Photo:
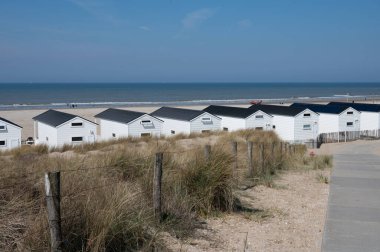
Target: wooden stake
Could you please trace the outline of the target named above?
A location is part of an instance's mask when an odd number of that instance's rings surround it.
[[[248,171],[249,177],[253,177],[254,174],[253,159],[252,155],[253,151],[253,142],[248,142],[247,144],[248,150],[247,155],[248,153]]]
[[[154,172],[153,185],[153,199],[154,215],[157,221],[161,222],[162,218],[161,199],[162,176],[162,174],[163,153],[156,153],[155,160]]]
[[[61,224],[60,203],[61,198],[60,195],[60,172],[49,172],[45,174],[45,189],[48,218],[50,232],[51,242],[51,251],[54,252],[62,251],[63,247],[62,238]]]
[[[237,173],[238,165],[237,148],[237,142],[235,141],[231,143],[232,152],[233,156],[233,173],[235,174]]]
[[[207,162],[210,161],[211,149],[211,145],[205,145],[204,152],[205,159]]]
[[[265,147],[264,144],[261,144],[260,146],[260,150],[261,156],[260,154],[261,158],[261,172],[264,172],[265,167],[265,163],[264,150]]]

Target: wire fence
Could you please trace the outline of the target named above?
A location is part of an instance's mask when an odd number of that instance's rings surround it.
[[[121,171],[120,166],[122,166],[124,161],[122,160],[111,164],[86,167],[86,159],[83,159],[76,168],[51,171],[45,173],[41,172],[24,172],[19,176],[13,174],[9,176],[0,177],[0,190],[17,189],[22,190],[24,185],[26,193],[30,189],[25,185],[31,183],[44,185],[45,191],[45,196],[40,194],[39,201],[45,197],[49,225],[47,229],[61,230],[57,232],[62,234],[61,227],[61,222],[67,222],[71,221],[75,218],[83,217],[84,213],[79,210],[73,212],[61,214],[61,204],[66,204],[66,202],[79,199],[84,196],[99,192],[99,190],[109,187],[112,188],[125,181],[110,182],[106,179],[100,184],[83,188],[78,185],[78,188],[72,188],[62,187],[65,190],[61,194],[61,188],[60,174],[72,174],[75,176],[81,176],[82,179],[91,179],[91,176],[87,178],[78,173],[97,170],[102,171]],[[291,145],[284,142],[268,143],[256,141],[245,144],[247,149],[244,151],[247,158],[252,160],[254,154],[247,152],[249,144],[256,147],[254,149],[255,156],[262,167],[257,169],[263,171],[265,166],[273,159],[274,155],[279,156],[289,153],[295,153],[297,145]],[[162,217],[161,206],[161,191],[163,160],[156,155],[152,154],[143,154],[139,153],[134,159],[134,161],[149,162],[150,169],[153,169],[153,178],[154,189],[151,196],[153,199],[154,216],[158,216],[157,220],[159,223]],[[199,153],[203,150],[203,155],[206,160],[210,159],[213,150],[210,145],[206,145],[203,149],[199,146],[193,148],[176,150],[164,150],[159,154],[168,156],[177,154],[192,153]],[[219,148],[230,149],[232,155],[235,157],[233,161],[233,167],[238,168],[237,162],[242,162],[237,157],[243,157],[237,152],[238,142],[232,142],[237,146],[227,144],[214,146]],[[57,246],[62,246],[63,237],[53,237],[51,234],[50,238],[52,247]],[[140,197],[147,196],[145,191],[142,190],[131,193],[131,197]],[[21,175],[23,181],[15,183],[16,178],[20,179]],[[249,169],[254,169],[253,164],[251,161]],[[54,213],[58,216],[51,217]],[[48,208],[51,204],[52,208]],[[161,176],[156,175],[161,173]]]

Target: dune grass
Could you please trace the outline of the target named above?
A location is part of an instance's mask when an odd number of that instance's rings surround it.
[[[248,181],[254,184],[269,184],[278,171],[307,163],[318,168],[332,163],[328,157],[315,160],[305,158],[305,147],[300,145],[285,149],[284,145],[273,132],[246,130],[230,133],[222,132],[165,138],[123,139],[80,146],[67,146],[50,150],[45,146],[26,146],[0,155],[0,251],[21,250],[49,250],[49,236],[44,195],[43,174],[47,171],[61,171],[62,223],[65,251],[124,251],[149,250],[156,246],[166,247],[160,237],[160,232],[167,232],[174,237],[184,237],[191,234],[203,218],[223,212],[230,212],[235,210],[236,195],[239,185]],[[160,224],[154,219],[152,200],[154,156],[157,152],[164,152],[162,192],[163,220]],[[254,172],[253,176],[248,176],[247,167],[247,141],[254,142],[253,158]],[[231,141],[238,141],[237,168],[235,171],[234,159],[231,150]],[[205,144],[212,144],[210,159],[206,160],[203,150]]]

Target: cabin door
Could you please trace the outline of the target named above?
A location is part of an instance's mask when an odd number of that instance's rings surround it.
[[[19,147],[19,141],[17,139],[13,139],[12,141],[11,139],[11,148],[15,148]]]
[[[88,138],[88,142],[93,143],[95,142],[95,136],[94,135],[90,135]]]

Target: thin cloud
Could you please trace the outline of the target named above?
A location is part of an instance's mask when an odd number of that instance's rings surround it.
[[[83,10],[99,19],[106,21],[115,25],[118,25],[126,22],[117,18],[113,15],[106,12],[105,9],[106,9],[105,2],[101,1],[93,0],[67,0],[70,2]]]
[[[139,26],[138,28],[145,31],[151,31],[150,27],[146,26]]]
[[[200,25],[204,22],[209,19],[215,14],[215,10],[207,8],[203,8],[192,12],[187,13],[185,17],[182,20],[182,24],[183,28],[187,29],[191,29],[196,27]]]
[[[252,25],[252,23],[250,19],[244,19],[239,21],[237,22],[239,23],[237,23],[240,28],[250,28]]]

